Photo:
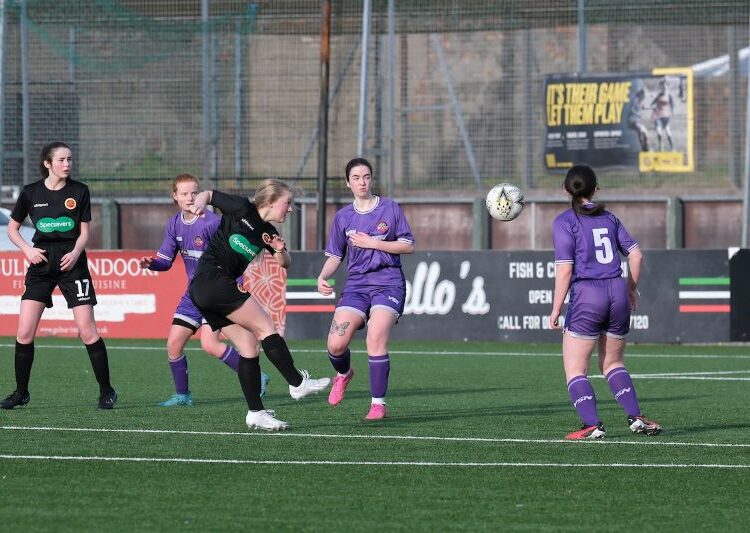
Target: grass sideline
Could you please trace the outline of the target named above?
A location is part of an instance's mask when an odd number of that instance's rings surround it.
[[[251,432],[244,427],[245,406],[235,375],[192,343],[188,355],[195,407],[166,409],[156,405],[172,392],[162,341],[108,340],[113,381],[121,397],[115,411],[96,410],[97,390],[83,346],[75,339],[39,338],[31,384],[31,404],[0,415],[0,521],[8,531],[234,531],[272,528],[281,531],[542,531],[636,529],[646,531],[686,531],[707,527],[738,532],[749,527],[743,503],[750,495],[750,421],[746,407],[750,375],[750,356],[744,346],[632,346],[626,361],[634,379],[643,410],[666,426],[663,436],[652,438],[631,434],[603,379],[593,380],[608,437],[602,442],[563,442],[563,435],[580,425],[567,398],[558,345],[540,344],[393,342],[388,420],[371,424],[362,420],[369,403],[366,356],[361,343],[354,346],[353,363],[358,373],[343,404],[331,409],[323,395],[296,402],[290,398],[284,381],[264,357],[261,364],[272,377],[265,403],[293,427],[280,435]],[[298,365],[316,376],[332,374],[322,342],[289,342]],[[13,389],[12,338],[0,338],[0,395]]]

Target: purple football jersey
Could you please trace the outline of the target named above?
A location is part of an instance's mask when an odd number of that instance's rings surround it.
[[[553,239],[556,264],[573,264],[573,273],[572,282],[582,279],[606,279],[622,276],[620,254],[626,256],[639,245],[629,234],[618,218],[608,211],[592,216],[577,214],[572,208],[557,216],[553,224]]]
[[[414,244],[414,239],[407,220],[400,206],[393,199],[376,197],[376,205],[367,212],[359,212],[353,203],[339,210],[335,216],[325,251],[325,255],[343,260],[348,254],[347,271],[347,287],[394,284],[405,284],[399,255],[372,249],[355,248],[351,246],[348,236],[355,232],[365,233],[376,239],[388,241],[400,241]]]
[[[204,215],[189,222],[184,222],[181,210],[169,220],[165,227],[163,242],[156,255],[159,260],[168,262],[170,266],[178,252],[182,256],[186,271],[188,281],[192,279],[199,259],[203,254],[220,223],[221,217],[207,210]]]

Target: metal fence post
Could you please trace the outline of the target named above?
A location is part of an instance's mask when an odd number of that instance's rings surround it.
[[[107,199],[102,202],[101,211],[102,235],[102,247],[105,249],[119,249],[121,245],[120,240],[120,212],[118,202],[112,199]]]
[[[490,222],[488,213],[486,207],[484,198],[475,198],[473,201],[473,228],[474,226],[472,250],[486,250],[490,248]]]
[[[684,236],[683,203],[682,199],[678,197],[671,197],[667,199],[666,208],[666,249],[679,249],[684,247]]]

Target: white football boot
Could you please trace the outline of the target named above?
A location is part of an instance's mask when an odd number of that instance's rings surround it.
[[[268,431],[278,431],[287,429],[290,425],[288,423],[275,418],[275,412],[272,410],[265,409],[267,410],[253,411],[248,411],[246,418],[246,424],[249,429],[258,429]]]
[[[311,378],[309,373],[305,370],[300,370],[300,374],[302,377],[302,383],[296,387],[290,385],[289,388],[290,395],[294,400],[299,400],[309,395],[318,393],[326,388],[330,383],[330,378],[326,377],[318,379]]]

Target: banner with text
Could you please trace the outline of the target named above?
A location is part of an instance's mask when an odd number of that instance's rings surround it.
[[[412,340],[469,340],[527,342],[555,342],[560,340],[560,332],[548,328],[554,283],[554,260],[552,251],[528,252],[473,252],[422,252],[403,257],[407,288],[405,311],[394,331],[393,339]],[[630,340],[637,342],[721,342],[729,341],[729,255],[726,250],[697,251],[646,251],[640,286],[641,300],[632,315]],[[321,253],[295,252],[288,279],[296,285],[287,288],[287,298],[296,293],[297,305],[287,308],[287,336],[292,339],[325,339],[332,319],[335,302],[345,282],[344,268],[335,276],[335,297],[322,297],[311,287],[325,259]],[[307,291],[302,287],[305,279],[310,283]]]
[[[646,73],[591,75],[552,75],[545,78],[545,137],[544,160],[547,169],[564,169],[576,164],[587,164],[596,168],[619,166],[637,168],[642,172],[689,172],[694,170],[693,124],[693,71],[688,68],[665,68]]]
[[[86,251],[98,303],[94,309],[98,330],[103,337],[118,338],[166,338],[178,300],[186,290],[187,280],[183,266],[179,260],[169,271],[161,272],[140,269],[139,262],[141,257],[154,255],[152,250],[136,251]],[[16,336],[21,297],[24,290],[24,280],[28,264],[21,252],[0,252],[0,314],[4,316],[0,322],[0,335]],[[58,336],[69,337],[78,335],[72,312],[57,288],[53,294],[53,307],[44,311],[38,330],[39,336]]]
[[[182,261],[177,258],[171,270],[159,272],[140,269],[139,258],[153,255],[153,250],[131,250],[127,251],[87,251],[89,266],[98,302],[94,309],[97,326],[102,337],[119,338],[166,338],[179,300],[187,289],[187,279]],[[279,332],[284,334],[286,311],[286,273],[268,253],[264,253],[261,259],[253,262],[246,272],[245,286],[272,318]],[[15,336],[25,276],[28,264],[20,252],[0,252],[0,335]],[[37,335],[70,337],[78,334],[73,315],[60,291],[56,289],[53,294],[53,307],[44,311]]]
[[[394,339],[423,340],[472,340],[526,342],[554,342],[560,340],[560,332],[549,329],[548,321],[554,285],[554,260],[552,251],[525,252],[478,251],[474,252],[420,252],[403,257],[407,289],[405,311],[394,331]],[[630,340],[637,342],[726,342],[730,334],[730,304],[729,253],[725,250],[646,251],[640,286],[641,300],[632,315]],[[185,273],[180,263],[165,273],[140,270],[137,260],[153,251],[89,251],[89,264],[99,302],[95,309],[98,329],[105,338],[165,338],[168,331],[175,308],[186,287]],[[325,258],[319,252],[293,252],[287,281],[267,282],[253,288],[262,301],[270,294],[282,318],[286,318],[286,336],[290,339],[318,339],[324,342],[329,329],[336,302],[346,278],[343,266],[331,281],[336,292],[330,296],[321,296],[316,289],[316,279]],[[26,265],[19,252],[0,252],[0,336],[15,336]],[[39,329],[39,335],[77,336],[72,314],[60,293],[55,291],[53,308],[45,310]]]

